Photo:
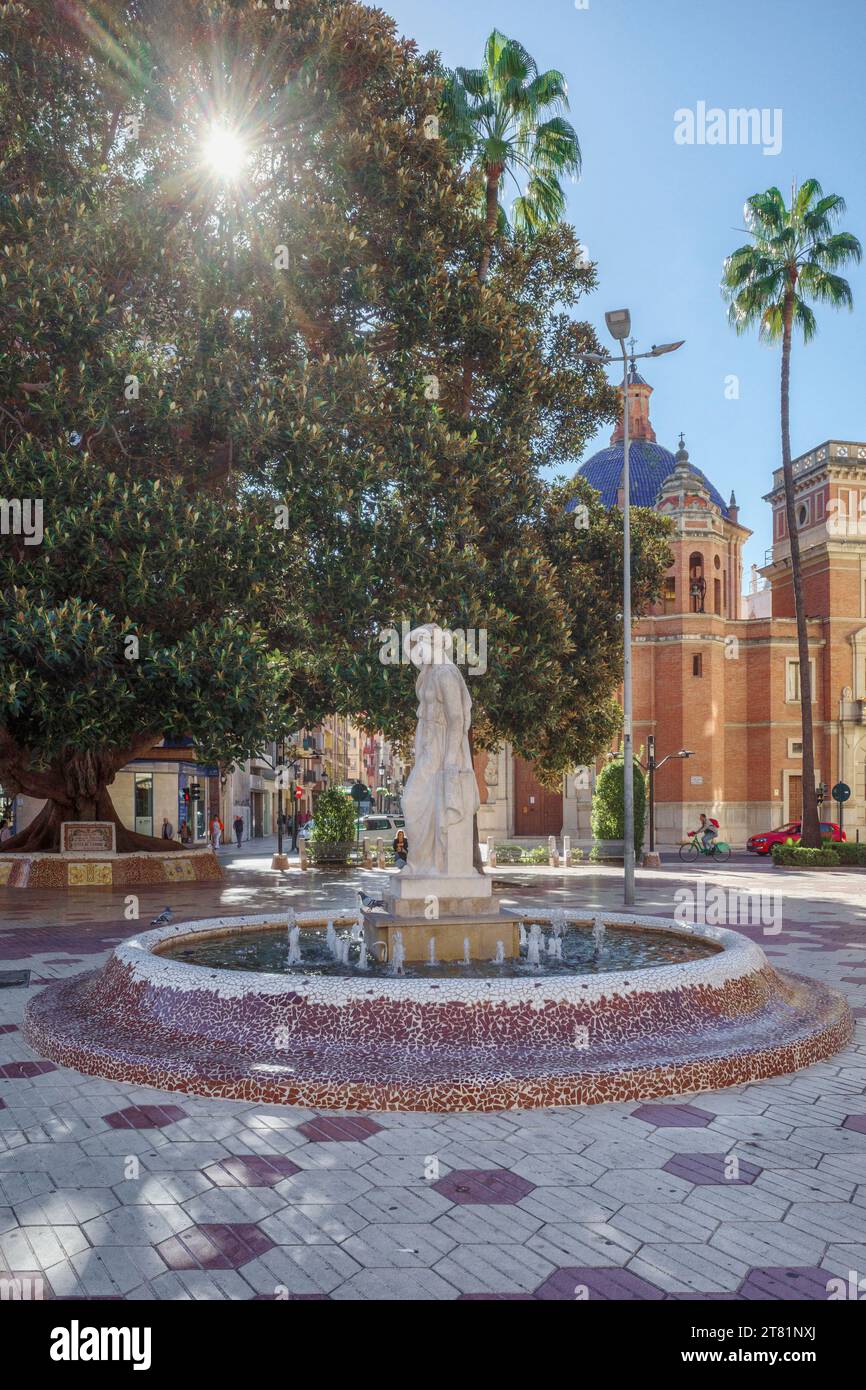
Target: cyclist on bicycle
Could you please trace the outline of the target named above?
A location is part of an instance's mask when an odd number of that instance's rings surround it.
[[[708,854],[712,852],[714,842],[718,835],[720,827],[718,821],[708,817],[705,813],[701,813],[699,818],[700,824],[697,830],[688,833],[693,837],[701,836],[704,852]]]

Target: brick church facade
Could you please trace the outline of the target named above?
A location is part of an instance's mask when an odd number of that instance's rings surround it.
[[[799,696],[799,669],[781,467],[777,469],[765,499],[772,509],[773,545],[760,569],[744,594],[742,548],[749,536],[732,493],[727,502],[691,459],[682,439],[675,455],[658,444],[649,417],[650,386],[634,371],[629,385],[631,505],[651,506],[673,521],[673,559],[661,599],[634,627],[634,731],[636,752],[654,734],[657,760],[685,747],[693,757],[669,762],[656,776],[656,834],[661,845],[679,842],[703,809],[720,821],[724,838],[739,846],[752,834],[798,817],[802,798],[802,753]],[[866,443],[828,441],[794,460],[794,473],[813,684],[816,780],[828,788],[822,818],[839,821],[828,791],[839,781],[848,784],[852,794],[843,814],[847,836],[866,836]],[[482,792],[481,833],[504,835],[567,833],[587,840],[595,769],[578,770],[555,797],[538,786],[531,769],[506,748],[478,768]],[[610,505],[623,505],[621,425],[607,448],[585,462],[580,471]]]

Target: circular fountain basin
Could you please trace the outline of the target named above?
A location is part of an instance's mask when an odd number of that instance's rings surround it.
[[[182,953],[239,946],[267,928],[286,933],[272,916],[216,919],[146,932],[119,945],[103,968],[47,987],[28,1004],[24,1035],[40,1054],[80,1071],[170,1090],[315,1108],[452,1111],[478,1111],[644,1099],[727,1086],[785,1073],[829,1057],[850,1040],[853,1019],[843,997],[817,982],[775,971],[757,944],[730,930],[605,912],[605,928],[676,940],[697,948],[692,958],[593,972],[542,964],[506,977],[499,966],[474,970],[452,965],[447,975],[419,972],[416,978],[349,969],[316,971],[312,960],[280,973],[194,963]],[[321,913],[298,914],[300,928],[325,928]],[[357,923],[354,913],[333,918],[338,930]],[[570,923],[591,927],[593,918],[570,912]],[[552,914],[531,912],[526,922],[549,922]]]

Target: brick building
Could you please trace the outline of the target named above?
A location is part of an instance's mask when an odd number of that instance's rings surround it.
[[[669,761],[656,778],[656,827],[659,844],[678,843],[703,809],[720,821],[724,837],[739,846],[751,834],[798,817],[802,802],[802,757],[798,659],[782,474],[777,468],[765,499],[773,511],[773,544],[760,571],[765,587],[744,594],[742,548],[749,535],[732,492],[728,502],[691,460],[682,437],[676,455],[658,444],[650,420],[651,387],[633,370],[629,388],[631,505],[652,506],[674,522],[673,560],[660,601],[634,625],[634,732],[636,752],[654,735],[657,759],[682,748],[693,750],[691,759]],[[843,816],[847,835],[866,834],[866,443],[828,441],[795,460],[794,472],[813,679],[816,780],[831,789],[840,780],[852,788]],[[563,832],[588,839],[594,769],[578,771],[555,797],[538,786],[530,768],[506,749],[477,769],[484,802],[480,822],[482,833],[543,835]],[[622,505],[623,438],[620,424],[607,447],[585,462],[580,470],[609,506]],[[838,821],[838,809],[828,796],[823,816]]]

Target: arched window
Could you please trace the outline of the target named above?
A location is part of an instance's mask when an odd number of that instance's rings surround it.
[[[704,601],[706,590],[706,582],[704,570],[704,561],[702,553],[694,552],[690,555],[689,564],[689,582],[690,608],[692,612],[704,612]]]

